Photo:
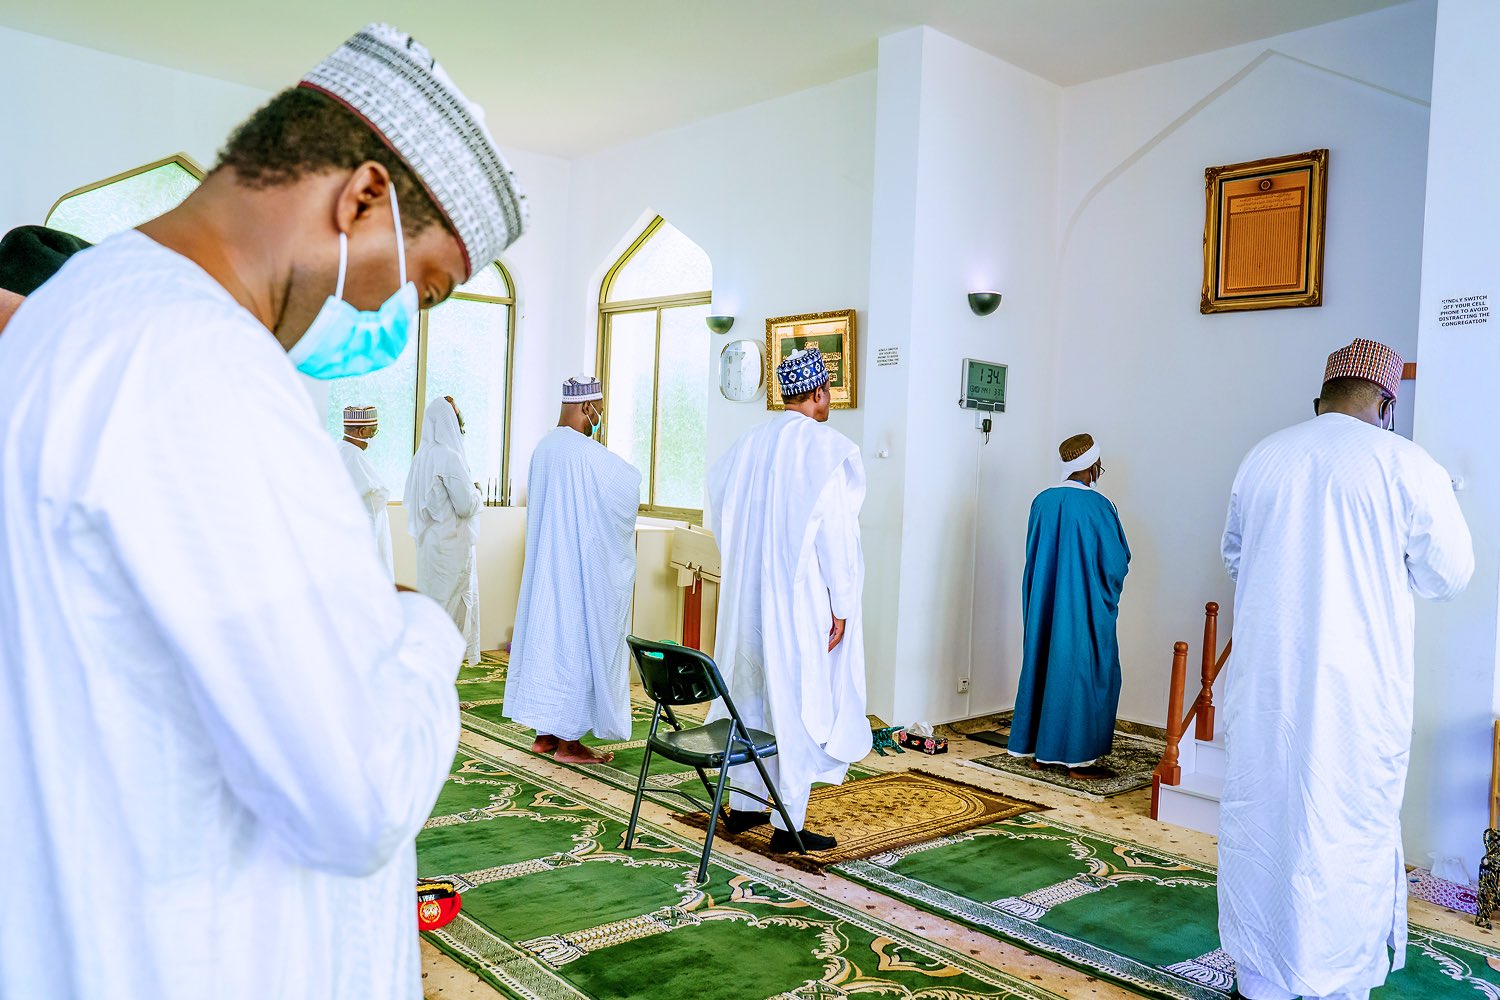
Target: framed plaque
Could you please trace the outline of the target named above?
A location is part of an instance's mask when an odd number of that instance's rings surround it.
[[[856,364],[857,345],[855,311],[849,309],[826,312],[771,318],[766,321],[767,362],[766,399],[768,411],[784,409],[775,369],[778,364],[796,350],[817,345],[829,372],[832,409],[853,409],[857,403]]]
[[[1321,305],[1327,182],[1328,149],[1321,149],[1299,154],[1206,169],[1206,214],[1204,234],[1204,277],[1200,307],[1202,313]]]

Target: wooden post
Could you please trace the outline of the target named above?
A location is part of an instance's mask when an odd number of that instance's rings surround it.
[[[1166,748],[1157,770],[1162,784],[1177,785],[1181,780],[1181,769],[1179,761],[1179,745],[1183,732],[1183,703],[1188,651],[1188,643],[1176,642],[1174,648],[1166,737]]]
[[[702,598],[703,586],[701,577],[695,576],[693,586],[684,590],[683,621],[683,646],[701,651]]]
[[[1489,821],[1489,829],[1495,829],[1500,828],[1500,720],[1496,720],[1494,726],[1492,756],[1492,772]]]
[[[1217,654],[1217,620],[1219,605],[1215,602],[1208,602],[1205,607],[1205,622],[1201,669],[1201,688],[1198,696],[1195,737],[1201,741],[1210,741],[1214,739],[1215,717],[1212,688],[1214,680],[1214,670]]]

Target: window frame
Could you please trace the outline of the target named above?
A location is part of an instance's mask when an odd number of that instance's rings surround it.
[[[68,200],[171,164],[180,165],[200,183],[206,178],[206,173],[198,162],[184,152],[178,152],[154,161],[79,187],[69,191],[56,199],[45,215],[43,225],[50,226],[51,218],[64,201]]]
[[[509,270],[501,260],[494,260],[484,266],[497,268],[508,295],[500,296],[455,292],[444,302],[459,300],[507,306],[506,338],[507,342],[504,378],[505,402],[504,406],[501,461],[500,506],[511,506],[510,469],[513,402],[513,379],[515,355],[516,307],[515,282]],[[422,310],[419,316],[415,391],[412,454],[420,447],[422,428],[427,402],[427,363],[429,344],[428,320],[431,310]],[[389,505],[401,505],[404,501],[391,501]]]
[[[626,313],[655,312],[655,339],[653,364],[652,419],[651,450],[646,502],[639,504],[638,515],[686,522],[702,526],[704,513],[702,509],[656,505],[656,483],[659,460],[659,431],[661,396],[661,373],[660,368],[662,321],[663,311],[671,308],[712,304],[712,290],[627,300],[609,301],[616,277],[667,221],[658,214],[642,231],[605,274],[599,292],[596,356],[607,409],[611,398],[609,386],[611,322],[614,316]],[[607,447],[611,422],[606,421],[601,438]]]

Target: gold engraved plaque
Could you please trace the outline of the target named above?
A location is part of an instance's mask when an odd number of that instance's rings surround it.
[[[1200,305],[1202,313],[1321,305],[1328,149],[1294,155],[1206,169],[1206,216],[1204,238],[1204,281]]]

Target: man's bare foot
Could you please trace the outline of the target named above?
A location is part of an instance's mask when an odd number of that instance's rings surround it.
[[[600,752],[586,746],[575,740],[565,740],[558,743],[554,756],[555,760],[566,763],[607,763],[613,760],[615,756],[613,752]]]
[[[1079,767],[1069,768],[1069,777],[1081,780],[1096,780],[1116,777],[1116,773],[1108,768],[1091,765]]]
[[[531,749],[533,753],[542,754],[553,754],[557,749],[560,742],[556,736],[542,734],[538,733]]]
[[[1039,771],[1044,769],[1044,765],[1034,758],[1030,758],[1028,765],[1030,769]]]

